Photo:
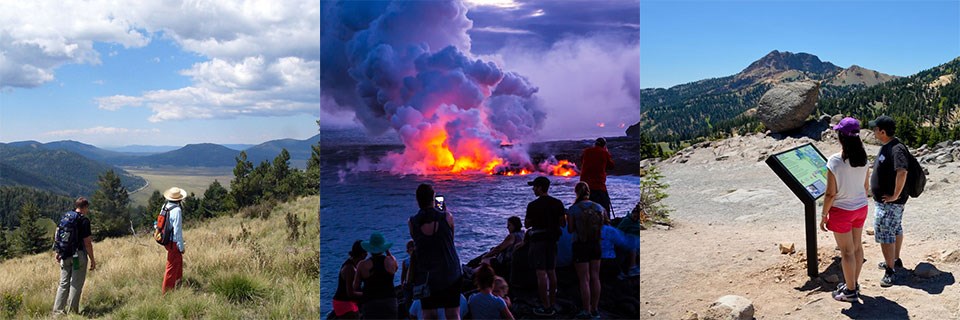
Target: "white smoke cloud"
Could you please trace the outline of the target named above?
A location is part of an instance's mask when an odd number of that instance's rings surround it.
[[[501,62],[506,69],[514,70],[526,76],[540,88],[538,96],[542,101],[547,116],[540,134],[541,139],[576,139],[603,136],[618,136],[624,134],[624,130],[619,128],[619,124],[624,123],[628,126],[639,120],[639,46],[636,40],[631,41],[615,35],[593,35],[564,38],[546,49],[525,46],[521,43],[513,43],[501,49],[492,59]],[[606,123],[603,128],[597,123]]]

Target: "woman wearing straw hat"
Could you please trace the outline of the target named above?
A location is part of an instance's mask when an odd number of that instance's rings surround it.
[[[183,264],[182,263],[182,255],[184,251],[184,243],[182,229],[183,216],[181,207],[181,203],[186,196],[186,191],[177,187],[173,187],[162,193],[167,201],[162,208],[169,211],[169,221],[173,231],[171,241],[166,245],[167,255],[167,262],[162,284],[162,293],[172,290],[179,282],[182,277]]]
[[[394,276],[398,269],[398,264],[395,258],[388,252],[393,243],[386,241],[383,235],[379,232],[375,232],[370,236],[370,240],[361,242],[361,247],[372,255],[358,264],[357,269],[358,276],[354,280],[354,290],[361,291],[364,301],[360,308],[364,319],[397,319],[397,301],[394,286]]]

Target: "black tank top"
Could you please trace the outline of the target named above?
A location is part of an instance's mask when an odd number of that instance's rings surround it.
[[[338,274],[338,285],[333,299],[340,301],[357,301],[356,297],[351,297],[348,293],[348,286],[352,286],[354,283],[347,283],[342,274]],[[341,271],[343,267],[348,265],[355,269],[356,265],[351,260],[346,260],[341,266]]]
[[[389,298],[396,297],[393,280],[394,280],[394,273],[389,273],[385,267],[385,255],[375,255],[370,258],[373,264],[370,275],[367,279],[362,279],[362,290],[364,299],[369,300],[384,298]]]
[[[429,209],[421,209],[412,219],[413,225],[412,236],[416,246],[416,260],[413,261],[417,264],[413,268],[416,272],[414,283],[419,284],[427,282],[432,291],[439,291],[444,290],[461,278],[461,266],[459,257],[455,247],[454,231],[446,220],[446,213],[431,208]],[[420,228],[424,223],[437,222],[435,233],[429,236],[422,233]]]

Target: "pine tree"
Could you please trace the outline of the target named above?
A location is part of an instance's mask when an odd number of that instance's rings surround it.
[[[308,160],[304,180],[305,178],[305,194],[310,195],[314,195],[319,194],[320,174],[320,146],[318,142],[317,144],[311,146],[312,150],[310,159]]]
[[[206,189],[203,195],[202,206],[204,211],[211,216],[218,216],[230,211],[229,195],[227,190],[216,180]]]
[[[234,177],[230,184],[231,186],[230,195],[233,199],[235,204],[238,209],[254,204],[255,200],[253,192],[254,188],[253,182],[250,176],[253,170],[253,166],[251,162],[247,160],[247,154],[242,150],[236,160],[237,163],[233,171]]]
[[[650,167],[641,175],[640,190],[640,203],[641,209],[645,210],[649,216],[656,220],[667,221],[670,213],[672,210],[660,202],[669,196],[664,191],[670,186],[662,181],[663,176],[657,167]]]
[[[274,160],[271,168],[272,178],[270,182],[274,186],[264,189],[271,193],[271,197],[280,201],[284,201],[293,196],[296,191],[295,179],[291,179],[292,171],[289,167],[290,154],[284,147]]]
[[[126,189],[122,184],[119,178],[112,169],[99,176],[98,184],[99,188],[94,194],[91,200],[91,208],[94,212],[96,230],[94,232],[97,238],[101,238],[111,236],[119,236],[125,234],[130,222],[129,215],[129,196]]]
[[[47,234],[47,231],[43,229],[39,222],[40,215],[39,210],[36,205],[29,203],[20,208],[20,226],[14,232],[13,236],[17,246],[17,253],[22,255],[39,253],[50,249],[52,244],[51,235]]]
[[[6,229],[0,228],[0,261],[4,260],[11,257],[11,247],[10,243],[7,238],[7,234]]]
[[[146,211],[148,215],[154,216],[158,215],[163,205],[165,204],[166,200],[163,196],[161,192],[157,190],[154,190],[150,197],[148,201],[148,205]]]

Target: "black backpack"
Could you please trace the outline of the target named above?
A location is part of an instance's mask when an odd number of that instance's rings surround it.
[[[907,179],[904,188],[909,196],[915,198],[920,196],[924,190],[926,181],[927,179],[925,170],[914,156],[907,151],[908,165],[908,170]]]
[[[73,255],[79,246],[80,241],[79,234],[79,222],[81,218],[80,214],[75,211],[68,211],[63,214],[57,228],[53,245],[53,250],[61,257],[69,257]]]

